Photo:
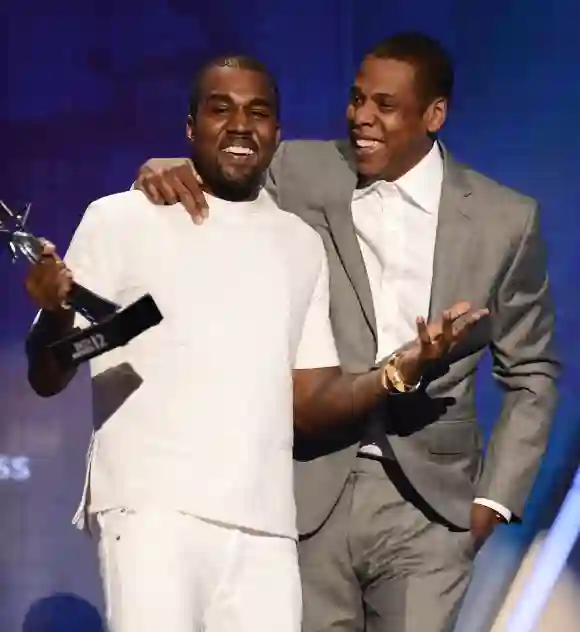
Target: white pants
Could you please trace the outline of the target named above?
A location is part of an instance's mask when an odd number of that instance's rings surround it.
[[[99,555],[108,622],[111,632],[300,632],[302,604],[296,545],[292,539],[271,536],[205,521],[189,515],[154,508],[135,512],[123,510],[104,512],[97,516],[100,529]]]

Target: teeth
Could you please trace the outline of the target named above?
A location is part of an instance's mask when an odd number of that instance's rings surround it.
[[[231,146],[224,149],[225,153],[230,153],[236,155],[253,155],[255,152],[251,149],[246,147],[238,146]]]
[[[379,141],[373,140],[360,139],[356,140],[356,145],[361,148],[375,148],[379,145]]]

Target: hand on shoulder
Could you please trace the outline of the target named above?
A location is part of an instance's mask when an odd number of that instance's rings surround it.
[[[208,211],[207,202],[201,188],[199,177],[190,159],[184,158],[151,158],[140,167],[135,184],[135,188],[143,192],[151,202],[158,205],[182,203],[185,208],[195,223],[200,224],[208,217]]]

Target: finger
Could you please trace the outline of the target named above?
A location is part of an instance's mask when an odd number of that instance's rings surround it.
[[[175,176],[174,186],[180,201],[194,220],[197,219],[203,221],[206,208],[206,201],[205,197],[197,184],[196,185],[197,188],[196,193],[192,192],[181,179],[179,176]]]
[[[455,345],[459,342],[462,341],[476,323],[489,314],[489,309],[481,309],[471,313],[459,322],[455,322],[453,326],[453,345]]]
[[[191,163],[194,174],[197,181],[199,185],[199,192],[198,201],[202,209],[202,217],[206,220],[209,216],[209,209],[206,197],[203,195],[203,191],[202,184],[203,186],[203,181],[201,177],[195,168],[195,166]]]
[[[48,254],[43,254],[37,262],[37,264],[33,267],[34,273],[42,277],[47,275],[56,274],[61,267],[62,269],[65,265],[56,252]]]
[[[454,322],[456,318],[456,314],[450,310],[446,310],[443,315],[442,320],[442,327],[440,339],[446,349],[450,346],[453,341],[454,333]]]
[[[156,175],[151,177],[151,181],[159,192],[163,203],[170,205],[176,204],[179,201],[172,185],[172,176],[169,172],[162,175]]]
[[[474,321],[472,322],[476,322],[489,315],[489,309],[485,308],[484,308],[474,312],[468,317]]]
[[[56,249],[55,245],[46,239],[44,238],[39,238],[42,245],[42,249],[41,256],[44,257],[52,257]]]
[[[422,347],[431,346],[432,341],[427,325],[424,318],[420,316],[416,318],[416,326],[418,337]]]
[[[465,301],[461,301],[456,303],[450,308],[445,312],[448,312],[450,317],[452,321],[454,321],[468,313],[471,308],[470,303]]]
[[[159,205],[163,204],[163,199],[160,192],[154,184],[149,177],[137,181],[136,186],[138,188],[142,191],[153,204]]]
[[[201,176],[200,176],[192,162],[190,162],[192,170],[193,170],[195,177],[199,185],[202,185],[203,183]]]
[[[456,324],[463,329],[466,329],[471,327],[480,320],[489,314],[489,309],[482,309],[471,313],[463,320]]]
[[[470,308],[470,303],[463,301],[455,304],[450,308],[444,311],[441,316],[434,321],[428,324],[428,331],[432,341],[440,341],[444,339],[446,334],[448,340],[449,338],[449,331],[448,322],[454,322],[466,314]],[[446,328],[445,333],[443,332],[444,322]]]
[[[181,166],[175,170],[180,181],[187,190],[189,194],[193,199],[195,207],[196,214],[200,214],[203,219],[208,218],[208,208],[206,199],[202,189],[202,182],[201,178],[195,169],[192,162],[188,160],[188,163]],[[195,221],[195,214],[192,215]]]
[[[58,271],[58,275],[53,279],[52,283],[48,284],[47,292],[54,297],[53,302],[55,306],[63,307],[71,290],[73,281],[71,272],[68,268],[64,267]]]
[[[49,271],[54,269],[56,271],[66,267],[65,263],[63,261],[58,254],[59,253],[54,252],[50,254],[43,255],[38,262],[39,267],[40,265],[41,270],[40,274],[45,274]]]
[[[149,198],[149,195],[146,190],[149,176],[150,178],[151,170],[147,167],[140,167],[136,180],[134,181],[133,188],[141,191],[145,193]]]
[[[57,252],[55,251],[52,256],[53,261],[56,266],[60,269],[61,268],[65,269],[66,265]]]
[[[57,294],[60,302],[64,301],[70,292],[72,285],[72,275],[69,270],[65,268],[59,272],[59,275],[57,279]]]

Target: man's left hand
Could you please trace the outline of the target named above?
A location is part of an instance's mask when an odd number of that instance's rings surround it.
[[[505,523],[505,520],[494,510],[489,507],[475,503],[473,503],[471,508],[470,525],[470,530],[473,538],[476,551],[480,549],[488,538],[499,524]]]
[[[416,319],[417,333],[417,339],[400,353],[397,363],[397,367],[406,384],[414,384],[421,378],[424,369],[430,362],[442,359],[458,344],[464,340],[472,328],[478,321],[490,312],[486,309],[471,311],[471,304],[463,301],[457,303],[443,313],[442,316],[429,324],[421,317]]]

